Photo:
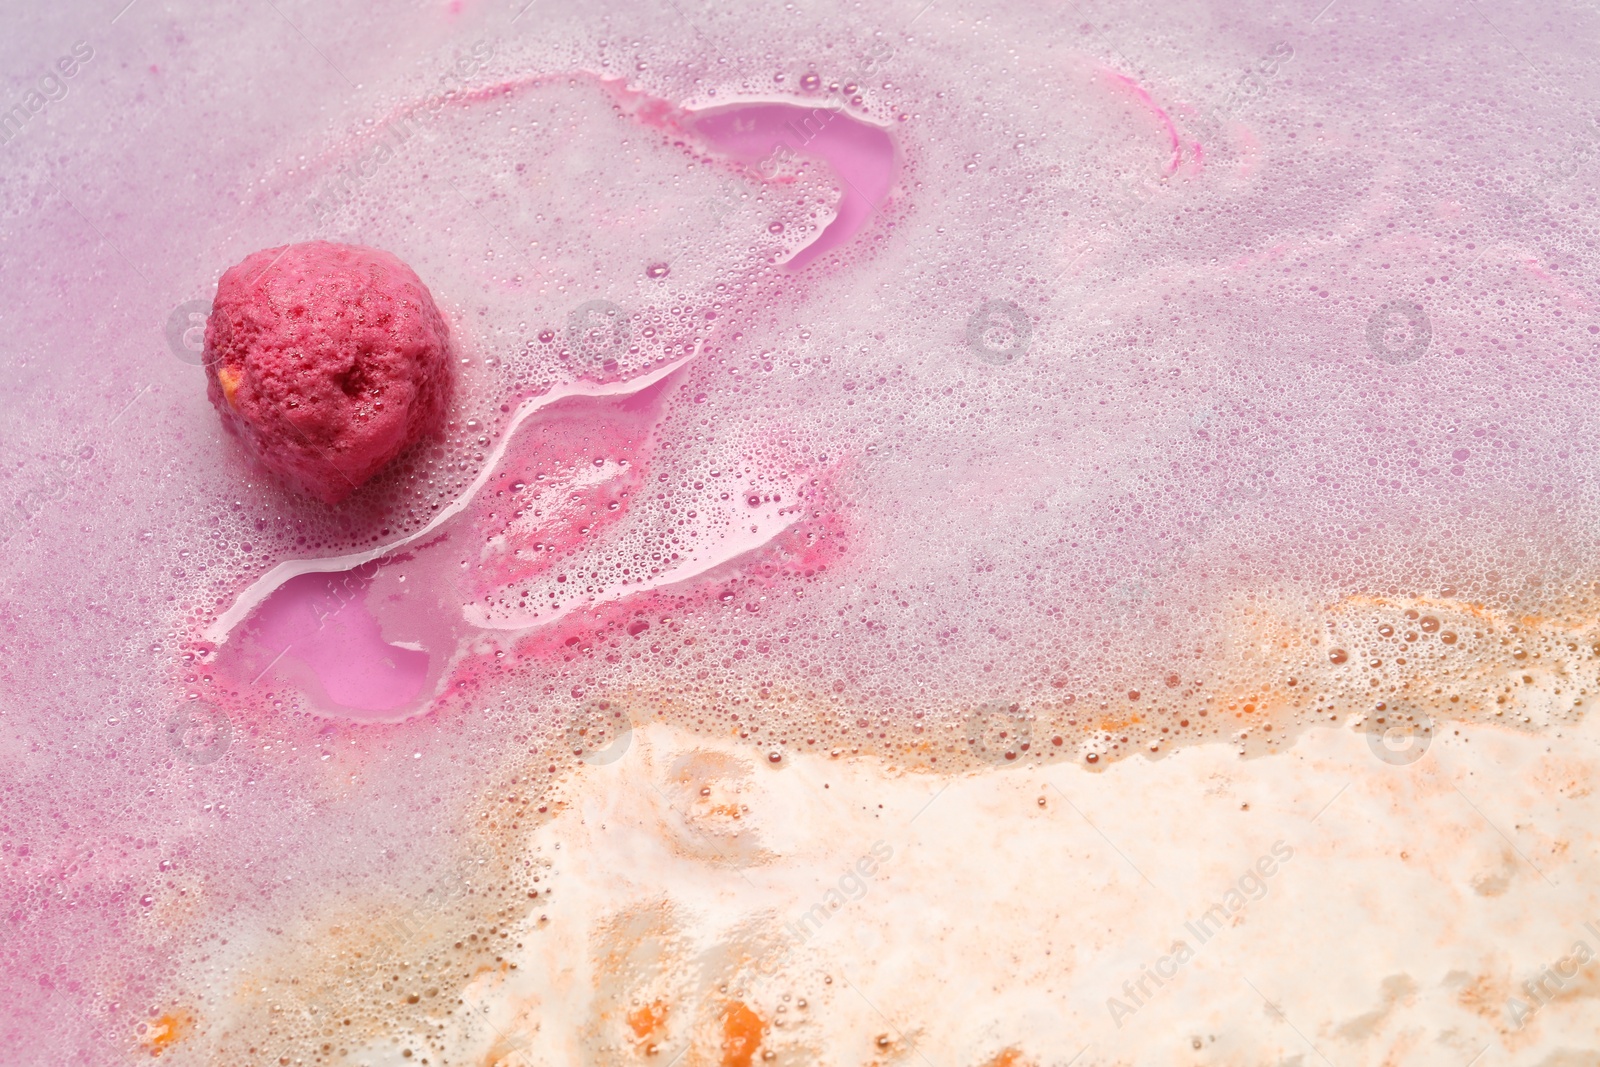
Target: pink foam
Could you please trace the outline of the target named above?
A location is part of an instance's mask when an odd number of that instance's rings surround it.
[[[783,169],[774,151],[822,161],[841,181],[842,193],[835,218],[814,241],[792,257],[786,267],[797,271],[824,253],[840,247],[865,229],[890,197],[897,171],[896,146],[886,130],[848,113],[845,107],[811,107],[785,102],[759,102],[692,110],[629,87],[624,81],[608,74],[573,71],[551,74],[526,75],[450,94],[437,94],[400,105],[372,125],[372,130],[333,147],[291,181],[306,181],[337,158],[375,142],[387,127],[413,119],[418,114],[493,105],[506,97],[558,81],[591,81],[615,100],[620,110],[638,124],[681,135],[741,165],[745,176],[757,180],[777,180]],[[281,189],[263,188],[262,205],[268,205]]]

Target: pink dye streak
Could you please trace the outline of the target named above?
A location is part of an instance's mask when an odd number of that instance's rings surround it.
[[[1121,86],[1156,117],[1167,133],[1172,157],[1163,172],[1164,178],[1176,174],[1183,162],[1183,145],[1177,127],[1165,109],[1157,104],[1151,94],[1132,78],[1109,68],[1106,73],[1113,85]],[[1200,147],[1197,141],[1194,146],[1198,161]]]
[[[642,618],[691,604],[726,599],[739,583],[811,578],[842,552],[841,526],[818,507],[828,476],[795,457],[793,483],[812,487],[732,525],[760,519],[719,554],[715,537],[696,547],[711,569],[697,571],[691,561],[639,559],[631,577],[603,590],[566,587],[575,610],[517,614],[530,586],[594,568],[593,559],[619,550],[615,529],[625,529],[649,478],[653,434],[677,371],[630,394],[568,396],[514,427],[494,468],[461,511],[418,543],[343,572],[315,572],[290,578],[254,607],[242,628],[216,648],[218,672],[241,698],[287,682],[335,717],[370,723],[402,721],[436,705],[435,697],[469,690],[482,668],[507,669],[502,657],[461,656],[480,625],[530,631],[515,641],[517,657],[571,657],[573,645],[597,625],[631,626],[643,634]],[[897,158],[887,132],[841,112],[763,101],[696,113],[628,88],[619,80],[590,76],[634,121],[683,136],[687,146],[726,160],[752,181],[778,180],[773,151],[821,160],[844,186],[836,215],[821,235],[790,259],[791,272],[858,235],[891,194]],[[420,107],[470,107],[553,80],[541,75],[397,108],[385,123],[404,120]]]
[[[313,183],[340,160],[383,139],[390,128],[415,121],[418,115],[474,107],[541,86],[578,78],[591,83],[612,98],[622,111],[641,125],[678,135],[703,151],[739,164],[738,172],[747,179],[764,182],[783,180],[777,167],[763,165],[779,149],[824,162],[843,185],[835,218],[813,242],[795,254],[786,265],[796,271],[827,251],[838,248],[860,233],[890,198],[897,168],[895,146],[887,131],[848,113],[845,108],[808,107],[797,103],[762,101],[691,110],[629,87],[622,79],[585,71],[519,77],[449,95],[435,94],[395,107],[368,131],[340,142],[292,179],[293,184]]]
[[[865,227],[890,194],[895,174],[895,149],[886,131],[845,114],[842,109],[804,108],[789,104],[764,103],[739,105],[707,113],[693,121],[693,128],[713,149],[755,169],[764,179],[778,172],[776,162],[785,152],[824,160],[844,186],[835,217],[819,237],[789,260],[789,269],[799,269],[829,250],[842,246]]]
[[[813,575],[840,551],[839,525],[821,511],[827,478],[795,455],[781,489],[764,492],[775,502],[754,510],[742,497],[728,504],[729,531],[680,546],[649,526],[628,533],[629,517],[650,475],[653,434],[679,372],[675,370],[630,394],[565,397],[516,425],[494,467],[460,511],[419,540],[344,571],[300,574],[278,585],[220,647],[215,668],[227,687],[245,698],[287,684],[304,693],[323,715],[364,723],[394,723],[430,710],[440,697],[471,689],[463,675],[486,653],[468,652],[484,629],[505,634],[517,650],[516,663],[530,656],[570,656],[573,635],[591,630],[595,619],[617,619],[667,610],[659,605],[706,601],[713,585]],[[616,559],[628,564],[630,577],[589,586],[594,569]],[[560,602],[549,603],[538,594],[559,589]],[[509,667],[500,655],[491,658],[497,671]]]

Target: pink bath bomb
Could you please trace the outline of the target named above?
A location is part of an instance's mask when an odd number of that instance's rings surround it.
[[[204,338],[209,397],[224,423],[263,464],[305,492],[331,505],[338,502],[374,475],[409,445],[440,428],[452,393],[447,328],[426,286],[410,268],[390,253],[370,248],[317,241],[257,251],[222,275]]]

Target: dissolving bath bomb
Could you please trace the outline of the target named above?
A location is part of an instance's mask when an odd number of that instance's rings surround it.
[[[410,444],[441,427],[451,395],[448,330],[426,286],[410,268],[390,253],[370,248],[317,241],[257,251],[222,275],[204,337],[209,396],[225,424],[262,463],[305,492],[329,504],[335,504],[374,475]]]

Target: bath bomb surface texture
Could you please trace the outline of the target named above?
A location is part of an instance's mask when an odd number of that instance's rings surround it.
[[[409,267],[387,251],[318,241],[261,250],[222,274],[204,338],[209,397],[225,424],[263,464],[309,495],[333,505],[363,484],[410,444],[442,427],[451,392],[448,329],[426,286]]]

